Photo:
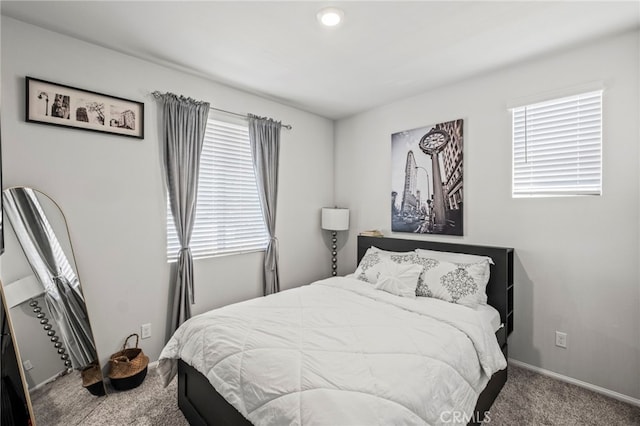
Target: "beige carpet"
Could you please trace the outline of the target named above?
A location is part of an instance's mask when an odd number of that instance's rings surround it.
[[[124,425],[157,426],[188,426],[188,423],[179,409],[177,403],[177,379],[173,380],[167,388],[163,388],[155,369],[150,369],[149,373],[143,384],[132,390],[119,392],[108,388],[108,397],[80,423],[80,425],[95,426],[110,425],[117,426]]]
[[[75,425],[80,424],[83,419],[101,404],[101,399],[94,396],[82,387],[82,380],[79,371],[74,371],[63,376],[59,377],[54,381],[34,391],[32,391],[30,395],[35,418],[37,422],[37,426],[56,425]]]
[[[607,397],[577,386],[558,381],[531,371],[510,365],[508,373],[508,380],[492,407],[490,426],[535,425],[552,425],[556,426],[585,425],[620,426],[640,425],[640,408]]]
[[[117,391],[107,387],[108,396],[95,397],[82,387],[79,372],[74,372],[58,379],[32,394],[32,402],[36,419],[36,426],[88,426],[92,425],[99,426],[144,425],[189,426],[177,405],[177,380],[173,380],[167,388],[163,388],[159,377],[153,367],[140,387],[126,391]]]
[[[491,409],[489,426],[552,425],[592,425],[613,426],[640,425],[640,408],[623,403],[579,387],[561,382],[515,366],[509,366],[509,380]],[[140,387],[128,391],[118,392],[111,390],[108,397],[93,397],[86,390],[81,389],[85,394],[77,395],[68,407],[64,407],[62,395],[65,382],[58,380],[56,385],[47,390],[49,397],[34,401],[34,405],[41,404],[37,411],[44,417],[36,418],[37,426],[78,425],[97,426],[146,425],[150,426],[184,426],[188,425],[177,405],[177,379],[173,381],[167,388],[163,388],[154,368],[150,370],[148,376]],[[75,415],[70,412],[84,406],[83,414]]]

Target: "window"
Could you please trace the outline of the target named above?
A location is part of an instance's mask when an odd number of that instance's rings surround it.
[[[196,217],[190,245],[193,257],[199,258],[266,249],[268,237],[263,218],[252,161],[247,123],[238,124],[210,117],[207,124],[200,164]],[[175,261],[180,248],[171,212],[168,205],[167,228],[168,243],[167,252],[169,261]]]
[[[513,197],[534,196],[577,195],[601,195],[602,101],[602,90],[529,105],[513,109]]]

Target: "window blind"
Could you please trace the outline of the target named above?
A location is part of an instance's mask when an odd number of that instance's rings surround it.
[[[268,238],[263,218],[252,161],[248,130],[247,126],[208,118],[200,164],[196,217],[190,245],[193,257],[197,258],[259,250],[265,250]],[[167,254],[170,261],[174,261],[180,248],[170,207],[168,206],[167,230],[168,240]]]
[[[567,195],[601,195],[602,123],[602,90],[513,108],[513,197]]]

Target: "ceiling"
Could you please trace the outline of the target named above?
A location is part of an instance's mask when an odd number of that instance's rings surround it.
[[[5,1],[1,2],[2,14],[32,24],[157,63],[179,69],[333,119],[338,119],[469,77],[605,36],[640,27],[640,3],[636,1],[617,2],[571,1],[466,1],[257,1]],[[345,21],[336,28],[321,27],[316,21],[316,13],[325,6],[337,6],[344,10]]]

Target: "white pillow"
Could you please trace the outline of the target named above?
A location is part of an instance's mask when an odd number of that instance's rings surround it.
[[[373,284],[377,282],[377,273],[371,270],[372,268],[386,260],[401,264],[412,264],[416,263],[417,256],[414,251],[408,252],[397,252],[385,251],[374,247],[370,247],[361,260],[355,272],[355,278]]]
[[[371,268],[379,274],[375,285],[376,289],[382,290],[401,297],[415,298],[418,280],[424,268],[420,265],[416,264],[401,264],[390,261],[385,261]]]
[[[442,260],[454,263],[466,264],[479,262],[483,260],[488,260],[489,264],[494,264],[492,258],[487,256],[472,255],[463,253],[459,253],[439,251],[420,249],[416,249],[415,251],[419,257],[436,259],[437,260]]]
[[[487,258],[475,263],[453,263],[442,260],[422,258],[426,264],[419,284],[416,290],[417,295],[438,298],[452,303],[456,303],[474,308],[479,305],[487,303],[486,288],[489,277],[489,263]]]

